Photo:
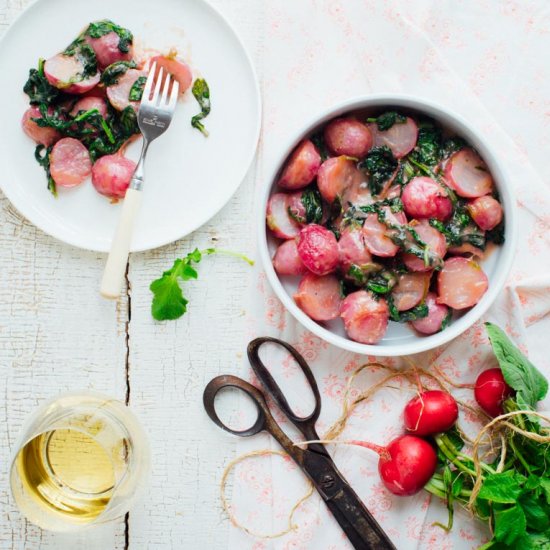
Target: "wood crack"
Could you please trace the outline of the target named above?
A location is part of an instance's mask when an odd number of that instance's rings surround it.
[[[130,332],[131,310],[131,285],[129,275],[130,261],[128,261],[125,274],[127,298],[127,319],[125,325],[125,379],[126,383],[125,404],[128,406],[130,402]],[[124,518],[124,550],[129,550],[130,542],[129,521],[130,515],[128,511]]]

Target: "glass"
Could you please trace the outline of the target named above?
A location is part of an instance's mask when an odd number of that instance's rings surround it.
[[[149,449],[146,437],[134,414],[121,402],[98,393],[80,392],[63,394],[44,403],[27,419],[15,448],[11,465],[10,478],[11,489],[18,507],[29,520],[43,528],[54,531],[73,531],[112,520],[125,514],[144,485],[149,473]]]

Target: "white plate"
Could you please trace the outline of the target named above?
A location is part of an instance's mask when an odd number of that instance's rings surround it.
[[[22,91],[29,69],[36,66],[39,57],[47,58],[64,49],[90,21],[108,18],[132,31],[138,45],[166,52],[173,46],[191,65],[194,75],[205,77],[211,89],[212,111],[205,123],[210,133],[208,139],[190,126],[190,118],[199,111],[198,105],[189,90],[178,107],[170,129],[151,145],[147,160],[143,202],[132,244],[132,251],[146,250],[164,245],[192,232],[217,213],[227,202],[243,180],[256,150],[261,120],[260,94],[252,63],[238,37],[222,16],[203,0],[96,0],[39,0],[29,7],[12,25],[0,44],[0,72],[3,76],[0,92],[0,167],[0,187],[18,211],[42,230],[59,239],[78,247],[108,252],[121,207],[97,193],[89,180],[74,189],[60,189],[57,200],[47,191],[44,171],[34,160],[34,144],[20,129],[20,119],[28,104],[28,98]],[[136,142],[129,148],[128,155],[134,159],[138,156],[140,143]]]
[[[327,109],[301,128],[284,146],[267,180],[256,215],[261,259],[268,279],[278,297],[291,314],[309,330],[321,338],[340,348],[365,355],[392,356],[401,356],[427,351],[448,342],[466,330],[484,314],[502,290],[514,259],[517,227],[514,199],[508,174],[490,145],[490,138],[450,109],[424,99],[406,95],[385,94],[366,96],[352,99]],[[347,112],[372,110],[377,111],[396,108],[406,113],[413,112],[435,119],[444,127],[461,136],[478,150],[490,169],[499,193],[505,216],[505,242],[480,262],[489,280],[489,288],[477,305],[463,312],[455,312],[449,327],[443,331],[429,336],[421,336],[406,324],[390,322],[384,338],[376,345],[362,344],[347,338],[340,319],[326,323],[318,323],[311,319],[297,306],[292,297],[296,290],[299,281],[298,277],[279,277],[273,267],[271,259],[280,240],[275,239],[266,229],[265,215],[268,198],[276,189],[276,180],[286,158],[300,140],[313,133],[328,121]]]

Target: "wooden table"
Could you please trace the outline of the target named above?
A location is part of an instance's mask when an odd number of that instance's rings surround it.
[[[200,266],[200,280],[185,287],[190,311],[181,321],[161,324],[151,318],[149,283],[171,265],[174,259],[196,247],[215,246],[245,251],[253,249],[255,236],[251,218],[255,165],[239,190],[219,215],[186,239],[157,250],[133,255],[128,269],[127,290],[117,304],[100,298],[98,289],[106,255],[72,248],[46,235],[23,218],[0,193],[0,549],[68,549],[226,548],[228,522],[219,505],[218,484],[224,464],[235,449],[221,440],[202,409],[202,389],[213,376],[232,369],[239,360],[243,348],[244,298],[247,292],[247,264],[232,259],[211,257]],[[124,400],[137,412],[150,438],[153,468],[150,488],[143,500],[126,518],[81,535],[61,535],[44,532],[22,519],[9,492],[8,470],[11,451],[23,422],[38,404],[64,390],[94,389]],[[260,30],[253,24],[256,2],[213,2],[235,25],[253,56]],[[0,34],[27,4],[29,0],[0,0]]]

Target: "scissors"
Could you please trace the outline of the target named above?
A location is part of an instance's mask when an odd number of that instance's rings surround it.
[[[318,443],[309,443],[305,449],[297,446],[283,431],[270,413],[264,394],[253,385],[233,375],[222,375],[211,380],[205,388],[203,396],[203,404],[208,415],[215,424],[234,435],[246,437],[254,435],[264,430],[271,434],[281,446],[294,460],[313,484],[355,549],[360,550],[380,550],[395,549],[394,545],[339,471],[323,445]],[[307,440],[316,440],[320,439],[314,427],[321,411],[321,399],[317,384],[310,368],[301,354],[288,343],[271,337],[260,337],[250,342],[247,349],[248,358],[254,372],[266,391],[276,404]],[[307,416],[297,416],[292,410],[278,385],[259,357],[259,348],[267,342],[283,347],[293,356],[307,379],[315,398],[315,407],[312,413]],[[250,428],[238,431],[230,428],[221,421],[215,410],[214,401],[218,391],[230,387],[236,388],[248,394],[256,406],[258,415],[254,423]]]

